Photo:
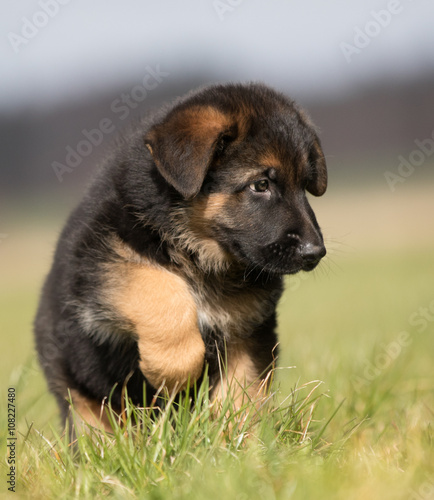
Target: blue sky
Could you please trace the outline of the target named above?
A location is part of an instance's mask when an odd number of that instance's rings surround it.
[[[145,66],[159,64],[174,80],[205,71],[214,79],[260,80],[285,89],[291,86],[297,94],[335,95],[346,92],[377,79],[405,80],[424,72],[434,72],[434,3],[427,0],[399,0],[379,1],[363,0],[326,2],[322,0],[301,1],[257,0],[169,0],[163,1],[126,0],[122,2],[113,0],[43,0],[14,2],[5,0],[0,21],[0,112],[27,106],[47,106],[66,99],[78,99],[142,78]],[[356,47],[349,63],[343,52],[343,43]],[[363,48],[355,46],[356,35],[359,43]]]

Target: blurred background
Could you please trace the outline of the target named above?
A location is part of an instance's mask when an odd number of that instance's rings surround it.
[[[323,198],[311,200],[327,241],[329,257],[315,274],[292,277],[282,304],[284,362],[297,365],[297,353],[306,348],[310,334],[322,352],[319,322],[302,321],[316,309],[342,346],[349,330],[355,332],[345,349],[370,350],[359,339],[369,338],[373,345],[380,329],[387,339],[407,326],[407,318],[434,297],[433,283],[434,215],[434,4],[426,0],[299,2],[232,0],[142,1],[26,0],[4,4],[1,18],[0,139],[1,160],[0,263],[1,336],[3,345],[2,373],[5,384],[18,380],[24,360],[31,359],[31,369],[40,377],[33,355],[31,324],[43,279],[49,268],[56,239],[66,216],[79,199],[116,136],[139,115],[198,86],[209,83],[235,81],[262,81],[284,92],[305,106],[318,128],[329,167],[329,190]],[[338,367],[317,356],[296,377],[331,378]],[[346,300],[357,306],[356,313],[341,322]],[[380,289],[385,303],[372,294]],[[300,330],[294,333],[286,324],[296,325]],[[388,315],[395,318],[382,329]],[[310,294],[319,292],[315,302]]]

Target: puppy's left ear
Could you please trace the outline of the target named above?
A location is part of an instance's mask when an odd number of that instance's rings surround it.
[[[205,178],[209,166],[212,160],[217,144],[230,128],[231,124],[230,117],[211,106],[192,105],[176,108],[161,122],[150,129],[145,138],[145,143],[151,154],[159,171],[166,180],[170,184],[185,198],[191,198],[198,194]]]
[[[322,196],[325,192],[327,188],[327,169],[323,151],[320,144],[319,139],[316,139],[311,149],[309,156],[309,160],[311,172],[310,178],[306,187],[307,191],[315,196]]]

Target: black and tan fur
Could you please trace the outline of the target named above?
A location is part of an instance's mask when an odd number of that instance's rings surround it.
[[[326,189],[327,175],[321,145],[310,121],[294,102],[261,84],[213,86],[191,93],[169,108],[143,120],[133,133],[124,138],[68,221],[60,237],[53,265],[44,287],[35,323],[37,350],[50,387],[60,406],[63,419],[68,418],[68,392],[84,420],[107,427],[108,423],[99,409],[112,392],[112,406],[120,411],[123,386],[134,403],[144,405],[144,383],[148,400],[164,387],[173,393],[200,379],[207,364],[213,397],[220,397],[227,390],[219,375],[219,356],[226,360],[229,384],[233,377],[254,396],[267,376],[276,354],[276,305],[282,292],[282,275],[313,269],[325,253],[321,232],[306,197],[306,191],[320,197]]]

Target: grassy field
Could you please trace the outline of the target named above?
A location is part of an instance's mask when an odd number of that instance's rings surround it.
[[[407,191],[393,197],[370,196],[369,211],[363,203],[367,196],[336,197],[314,203],[325,233],[333,236],[328,245],[330,254],[317,272],[290,277],[279,309],[281,354],[272,396],[260,415],[250,412],[248,417],[223,412],[220,417],[213,416],[205,393],[201,393],[202,403],[192,410],[186,401],[180,406],[172,405],[156,420],[147,412],[129,409],[130,419],[140,421],[140,427],[117,428],[115,437],[99,434],[82,437],[73,452],[59,434],[59,423],[53,398],[49,396],[33,351],[31,323],[43,274],[47,271],[56,234],[57,217],[17,220],[13,230],[0,243],[2,265],[1,307],[0,420],[2,455],[0,488],[9,498],[177,498],[280,499],[409,499],[426,500],[434,498],[434,270],[432,218],[434,207],[430,190]],[[7,425],[7,396],[10,386],[16,389],[17,423],[17,482],[15,496],[7,491],[5,432]],[[23,259],[23,251],[32,250],[32,261]]]

